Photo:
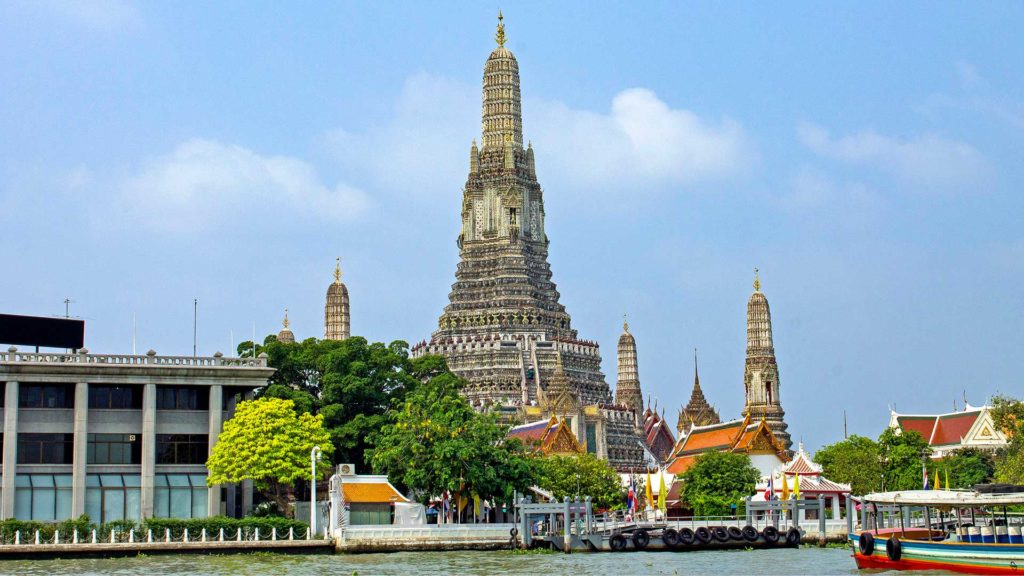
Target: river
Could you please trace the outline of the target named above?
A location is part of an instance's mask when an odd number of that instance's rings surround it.
[[[429,552],[346,555],[282,555],[265,553],[215,556],[177,555],[108,559],[0,561],[0,574],[53,576],[67,573],[77,576],[192,575],[296,575],[341,576],[358,575],[416,576],[427,574],[460,574],[490,576],[509,574],[530,574],[578,576],[593,574],[624,575],[655,575],[704,574],[717,576],[763,574],[858,574],[848,549],[806,547],[798,549],[784,549],[749,551],[663,552],[548,554],[513,554],[509,552]]]

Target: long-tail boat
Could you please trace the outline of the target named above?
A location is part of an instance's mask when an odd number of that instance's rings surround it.
[[[1024,541],[1021,530],[1024,518],[1011,509],[1024,510],[1024,487],[1003,485],[978,486],[975,490],[917,490],[868,494],[861,499],[862,521],[861,532],[851,531],[849,538],[856,564],[859,569],[903,570],[942,570],[973,574],[1024,574]]]

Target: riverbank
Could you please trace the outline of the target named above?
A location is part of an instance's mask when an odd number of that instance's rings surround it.
[[[516,554],[506,551],[482,552],[404,552],[388,554],[324,555],[290,555],[265,553],[202,557],[179,555],[136,557],[132,558],[17,561],[0,561],[0,574],[16,574],[30,576],[56,576],[60,575],[95,576],[114,574],[121,576],[165,575],[256,576],[347,576],[357,573],[361,576],[395,576],[457,574],[492,576],[496,574],[546,574],[552,576],[573,576],[590,573],[653,576],[689,574],[723,576],[758,574],[800,574],[853,575],[857,573],[848,549],[804,547],[797,549],[781,549],[757,551],[715,551],[681,554],[669,552],[640,552],[625,554]]]

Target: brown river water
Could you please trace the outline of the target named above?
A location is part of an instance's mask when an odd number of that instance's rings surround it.
[[[215,556],[177,555],[106,559],[0,561],[0,574],[51,576],[65,574],[80,576],[106,575],[123,576],[148,575],[321,575],[325,576],[376,575],[415,576],[429,574],[460,574],[490,576],[509,574],[572,575],[657,575],[704,574],[716,576],[766,574],[851,575],[880,573],[856,570],[848,549],[805,547],[804,548],[748,551],[662,552],[549,554],[513,554],[509,552],[420,552],[348,555],[308,555],[251,554]]]

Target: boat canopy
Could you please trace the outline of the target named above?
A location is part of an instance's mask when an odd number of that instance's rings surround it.
[[[1019,492],[1009,493],[981,493],[971,490],[909,490],[905,491],[874,493],[868,494],[862,497],[862,501],[880,504],[884,504],[908,506],[926,506],[946,509],[974,507],[1020,505],[1024,504],[1024,493]]]

